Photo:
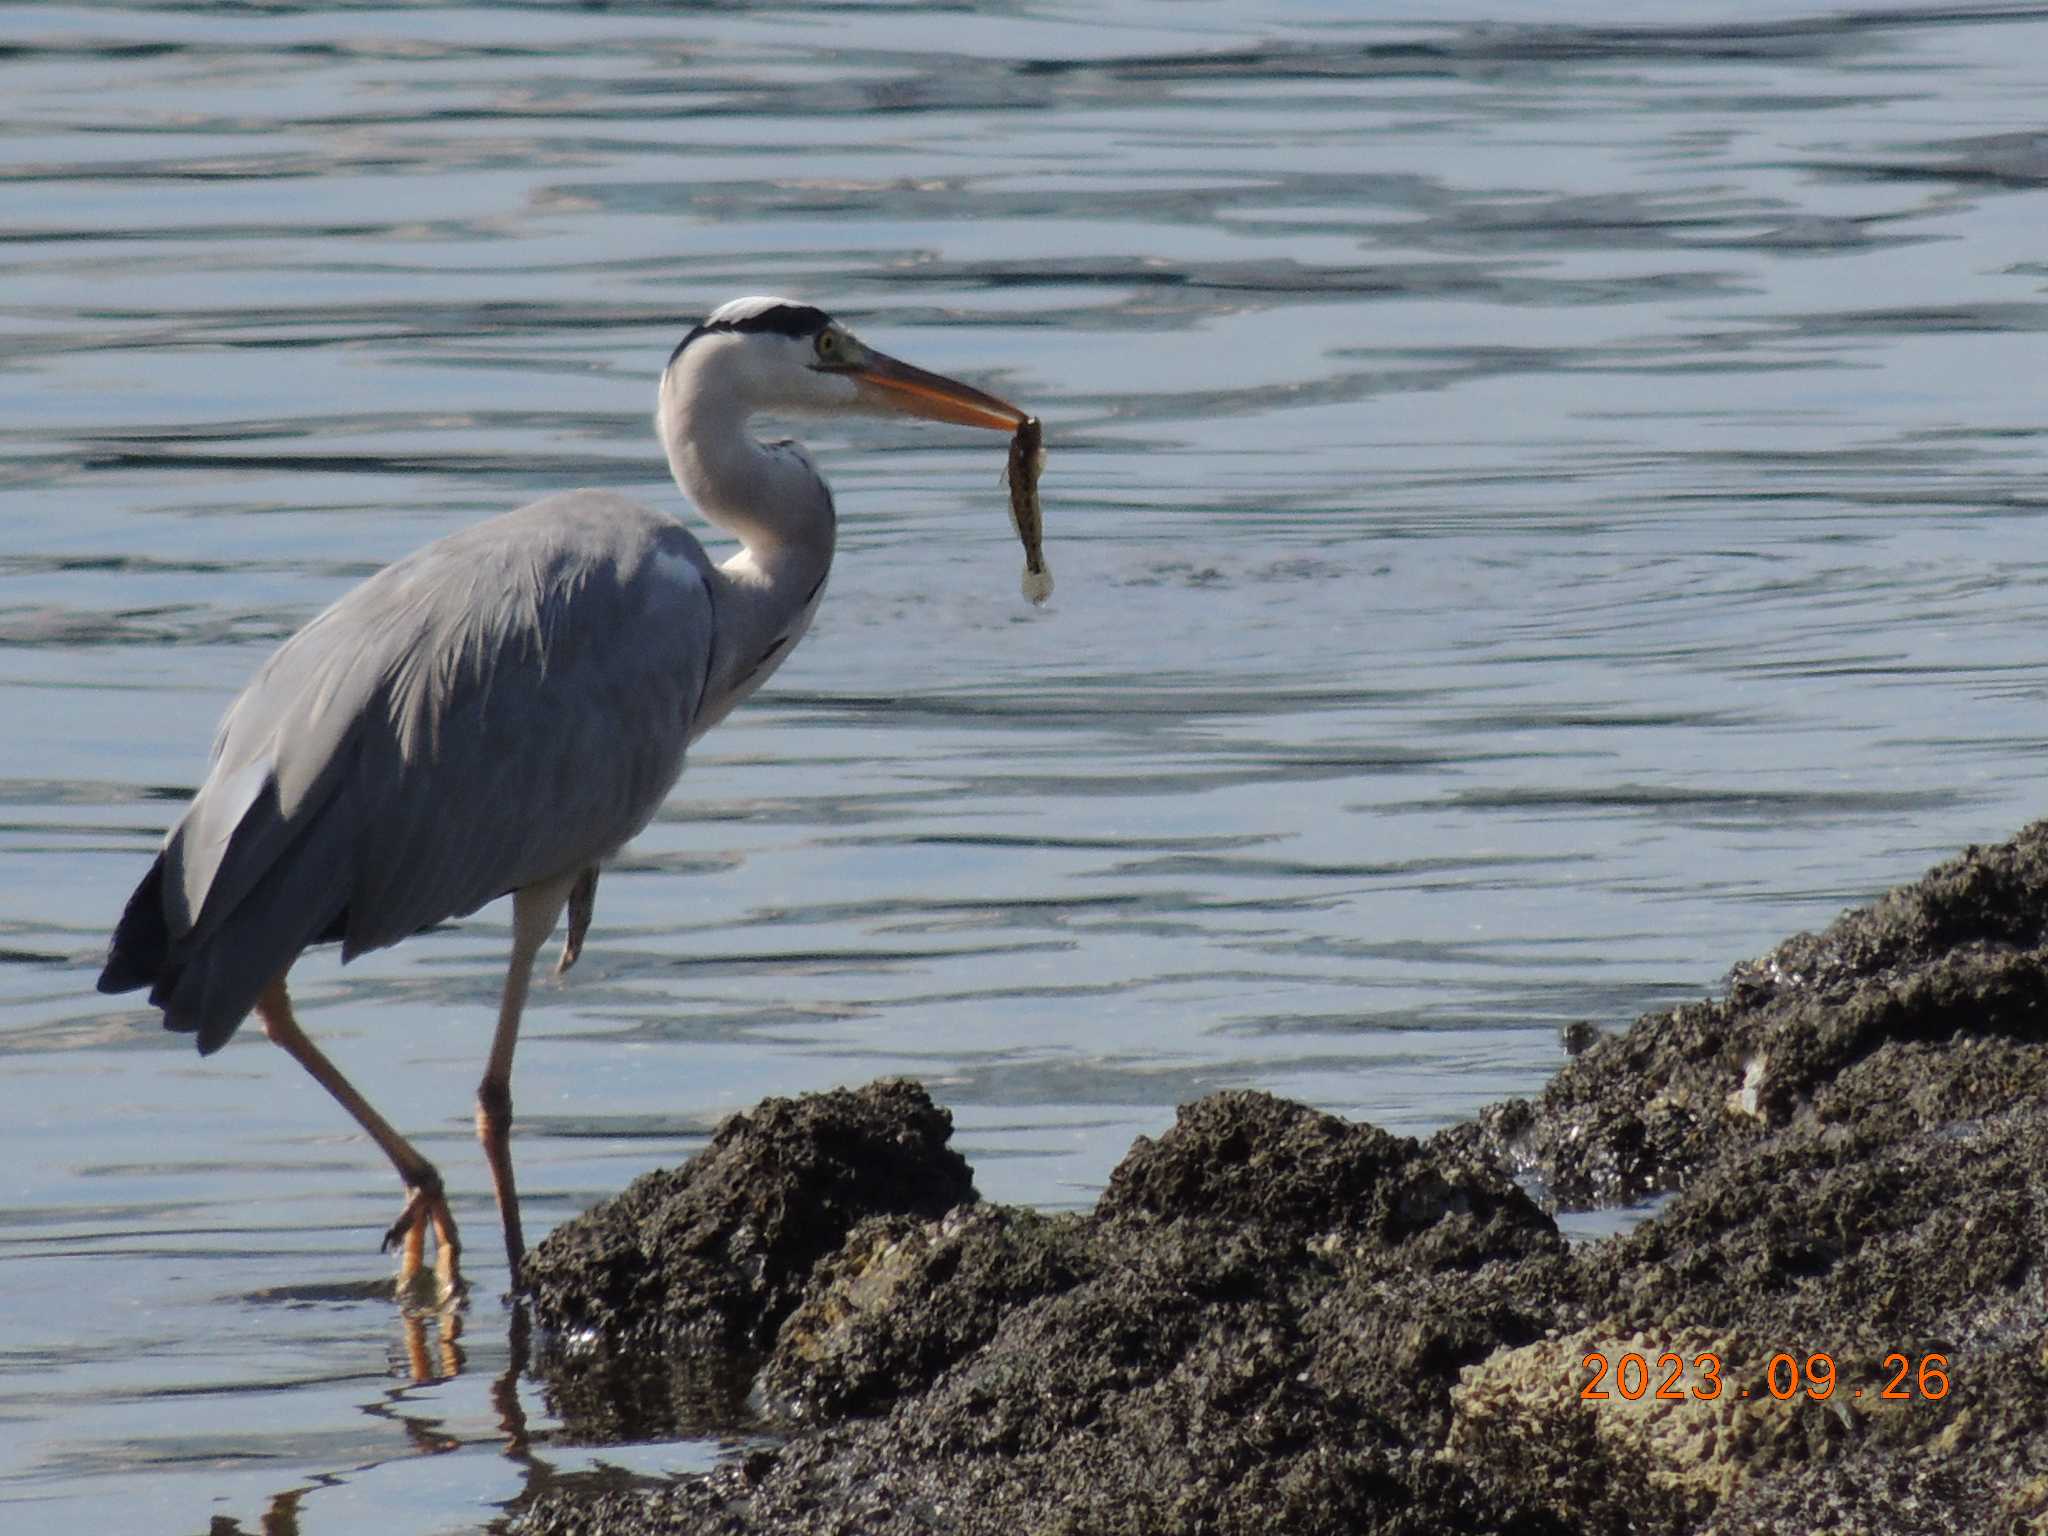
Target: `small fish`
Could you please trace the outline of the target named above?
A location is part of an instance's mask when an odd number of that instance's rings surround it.
[[[1022,580],[1022,594],[1035,605],[1043,605],[1053,592],[1053,579],[1043,555],[1041,510],[1036,486],[1045,461],[1041,421],[1028,417],[1017,429],[1010,446],[1006,475],[1009,487],[1011,516],[1025,553],[1025,568]]]

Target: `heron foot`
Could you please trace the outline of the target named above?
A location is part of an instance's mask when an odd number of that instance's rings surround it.
[[[380,1248],[388,1252],[396,1245],[401,1255],[396,1289],[401,1298],[422,1287],[426,1272],[424,1264],[426,1240],[430,1230],[436,1243],[432,1271],[436,1300],[445,1303],[461,1296],[466,1288],[459,1272],[460,1246],[456,1226],[437,1179],[431,1186],[412,1186],[406,1206],[385,1235]]]

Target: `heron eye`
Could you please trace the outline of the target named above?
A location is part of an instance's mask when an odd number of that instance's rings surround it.
[[[819,333],[815,349],[822,358],[830,358],[837,354],[838,348],[838,341],[836,335],[829,331]]]

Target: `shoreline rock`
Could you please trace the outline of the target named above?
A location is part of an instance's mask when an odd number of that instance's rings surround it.
[[[1945,863],[1923,879],[1735,971],[1726,997],[1646,1017],[1568,1061],[1545,1091],[1418,1142],[1254,1092],[1219,1093],[1183,1107],[1171,1130],[1133,1145],[1092,1212],[1055,1216],[979,1203],[944,1112],[909,1082],[763,1105],[677,1173],[653,1175],[551,1237],[534,1254],[528,1305],[553,1340],[540,1365],[550,1404],[579,1439],[771,1429],[781,1441],[656,1489],[543,1495],[511,1525],[524,1536],[582,1533],[1061,1533],[1814,1532],[2048,1532],[2048,822]],[[1657,1212],[1620,1236],[1568,1244],[1528,1185],[1562,1208],[1664,1195]]]

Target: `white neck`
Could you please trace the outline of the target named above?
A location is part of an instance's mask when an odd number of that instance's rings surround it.
[[[830,492],[802,450],[793,443],[763,444],[747,431],[748,404],[734,393],[710,387],[687,362],[664,377],[656,421],[673,477],[705,518],[739,539],[742,547],[714,570],[717,627],[711,674],[692,737],[710,728],[776,670],[808,627],[833,557],[836,522]]]

